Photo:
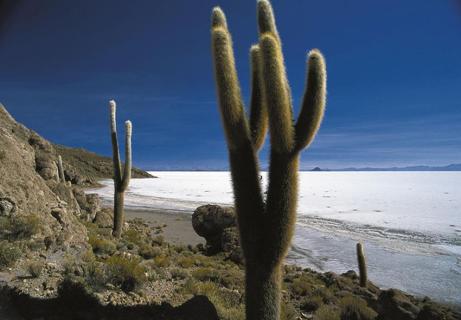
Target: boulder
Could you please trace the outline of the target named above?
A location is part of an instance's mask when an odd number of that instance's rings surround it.
[[[96,194],[85,194],[82,188],[77,187],[73,187],[72,190],[73,195],[79,206],[81,210],[81,218],[87,221],[93,221],[97,212],[101,210],[101,202],[99,196]]]
[[[16,212],[16,206],[15,201],[10,198],[6,197],[2,197],[4,198],[0,198],[0,216],[10,217],[12,215]]]
[[[92,222],[96,224],[100,227],[105,228],[109,228],[113,226],[113,212],[112,210],[108,208],[104,208],[96,213],[94,218]]]
[[[206,239],[207,253],[212,254],[222,251],[222,236],[223,232],[226,228],[235,227],[236,225],[236,217],[233,208],[229,207],[223,207],[216,205],[205,205],[197,208],[192,215],[192,224],[196,233]],[[226,241],[229,236],[226,236]]]

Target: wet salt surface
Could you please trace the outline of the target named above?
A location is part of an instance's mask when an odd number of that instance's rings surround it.
[[[370,279],[382,286],[399,288],[418,295],[427,295],[437,300],[461,304],[461,195],[461,187],[455,183],[461,179],[461,172],[301,172],[297,227],[292,249],[288,258],[292,262],[322,271],[344,272],[351,269],[356,270],[355,243],[362,240],[365,244]],[[192,212],[198,205],[212,203],[232,206],[233,197],[229,172],[153,172],[159,179],[133,179],[126,195],[126,206],[147,209],[152,208],[176,211]],[[113,192],[112,181],[102,181],[106,186],[95,191],[107,201],[111,201]],[[263,172],[262,183],[267,184],[266,174]]]

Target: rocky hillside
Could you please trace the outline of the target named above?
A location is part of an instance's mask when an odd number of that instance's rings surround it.
[[[0,107],[0,218],[14,217],[20,220],[29,220],[33,216],[39,221],[42,240],[50,236],[48,240],[65,242],[69,245],[83,246],[85,242],[85,230],[76,220],[75,216],[80,214],[80,208],[72,190],[72,187],[64,183],[59,183],[55,180],[57,169],[53,159],[54,151],[52,145],[32,131],[15,121],[2,105]]]
[[[3,139],[8,137],[9,141],[14,141],[27,147],[23,152],[29,156],[33,156],[36,171],[40,176],[46,180],[56,180],[57,176],[57,164],[58,155],[62,155],[65,176],[67,181],[69,181],[73,184],[83,186],[96,185],[98,179],[108,178],[112,178],[112,159],[108,157],[104,157],[80,148],[71,148],[51,143],[39,135],[35,132],[16,122],[8,112],[4,106],[0,102],[0,122],[1,128],[5,129]],[[149,173],[133,167],[132,172],[132,177],[137,178],[141,178],[152,177]],[[10,151],[5,146],[4,150],[0,150],[0,157]]]
[[[82,148],[70,148],[62,145],[52,144],[57,153],[62,156],[66,172],[70,179],[78,179],[83,176],[85,180],[96,181],[99,179],[108,178],[112,178],[113,166],[111,158],[102,156],[86,150]],[[132,168],[132,178],[148,178],[153,176],[142,170],[136,168]],[[77,180],[76,182],[81,182]]]

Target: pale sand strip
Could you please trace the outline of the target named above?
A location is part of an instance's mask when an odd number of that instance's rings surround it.
[[[199,243],[205,243],[205,239],[197,235],[193,229],[191,221],[192,213],[187,213],[179,211],[166,211],[159,209],[139,210],[127,209],[125,211],[127,220],[135,218],[140,218],[142,219],[151,225],[167,225],[163,229],[163,235],[166,241],[174,244],[178,244],[189,245],[187,244],[195,245]]]

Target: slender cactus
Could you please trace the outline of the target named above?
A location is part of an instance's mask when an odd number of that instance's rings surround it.
[[[58,162],[55,161],[56,171],[56,180],[59,184],[60,180],[60,172]]]
[[[280,318],[281,267],[290,245],[293,234],[296,216],[299,153],[312,142],[320,126],[324,114],[326,90],[326,70],[323,57],[317,49],[308,53],[308,73],[302,107],[296,124],[293,118],[291,92],[286,76],[280,38],[276,27],[271,5],[267,0],[258,0],[259,43],[251,47],[252,89],[249,121],[246,114],[236,71],[231,37],[223,11],[218,7],[214,8],[212,14],[212,48],[218,100],[224,129],[227,141],[240,237],[245,258],[246,278],[246,320],[275,320]],[[266,199],[264,199],[260,179],[258,159],[257,155],[263,144],[268,126],[270,131],[271,144],[269,178],[269,182]]]
[[[58,158],[58,170],[60,181],[65,183],[65,176],[64,172],[63,163],[61,155],[59,155]]]
[[[359,268],[360,284],[361,287],[367,287],[367,270],[366,261],[365,257],[364,250],[362,243],[357,243],[356,247],[358,263]]]
[[[120,157],[119,146],[116,127],[116,102],[112,99],[109,103],[110,107],[110,113],[111,135],[113,154],[114,178],[114,218],[113,235],[118,238],[121,236],[124,219],[124,194],[129,184],[131,176],[132,162],[131,142],[132,132],[132,125],[130,121],[125,121],[125,163],[123,173]]]

